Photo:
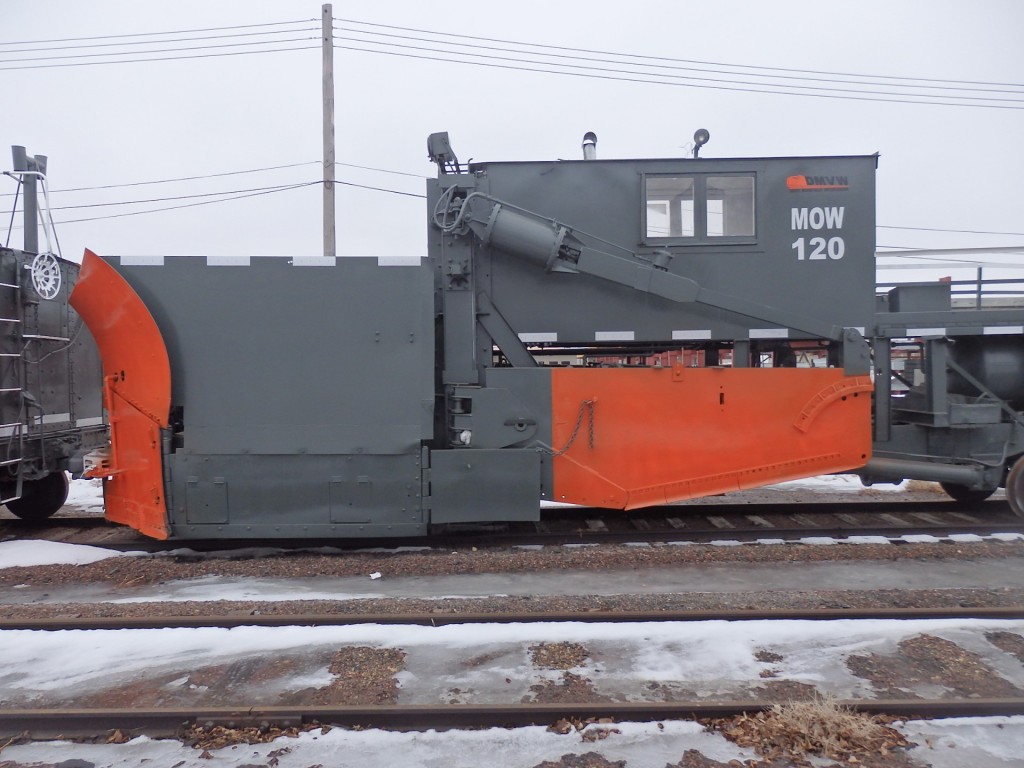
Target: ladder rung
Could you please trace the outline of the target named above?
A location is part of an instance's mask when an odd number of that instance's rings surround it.
[[[14,458],[16,459],[11,459],[0,461],[0,466],[9,466],[15,464],[20,463],[24,460],[21,458]]]
[[[22,427],[27,426],[23,423],[17,422],[16,423],[0,424],[0,429],[14,427]]]
[[[0,353],[0,358],[12,358],[21,357],[21,353]]]
[[[27,334],[22,334],[23,339],[35,340],[56,341],[67,342],[71,340],[66,337],[62,337],[43,335]]]
[[[18,324],[22,322],[18,319],[8,318],[0,318],[0,322]]]
[[[0,393],[19,392],[23,391],[22,388],[0,388]]]
[[[20,289],[20,285],[8,283],[0,282],[0,288],[9,288]]]

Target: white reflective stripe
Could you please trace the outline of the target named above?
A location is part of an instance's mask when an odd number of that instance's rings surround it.
[[[925,337],[946,336],[946,327],[936,327],[934,328],[907,328],[906,333],[906,337]]]
[[[207,266],[250,266],[250,256],[207,256]]]
[[[120,262],[121,266],[164,266],[164,256],[120,256]]]
[[[377,258],[378,266],[382,267],[403,266],[420,266],[422,259],[418,256],[381,256]]]
[[[983,331],[984,335],[1013,335],[1024,334],[1024,326],[1018,326],[1007,326],[985,327]]]
[[[785,328],[763,328],[761,329],[749,329],[749,339],[764,339],[789,338],[789,329]]]
[[[7,437],[16,434],[19,429],[19,426],[10,426],[8,427],[0,427],[0,436]]]
[[[95,426],[104,424],[104,420],[103,417],[90,417],[76,420],[75,424],[79,427]]]
[[[518,334],[519,339],[525,343],[557,342],[557,332],[538,332],[536,333],[522,333]]]
[[[595,334],[595,341],[631,341],[635,340],[635,332],[631,331],[597,331]]]
[[[41,418],[41,423],[52,423],[70,421],[72,415],[68,412],[63,413],[51,414],[44,414]]]
[[[672,340],[709,340],[712,338],[712,334],[710,330],[672,330]]]
[[[315,267],[324,266],[331,267],[336,266],[337,257],[311,256],[299,257],[294,257],[291,261],[292,266],[300,267],[311,266]]]

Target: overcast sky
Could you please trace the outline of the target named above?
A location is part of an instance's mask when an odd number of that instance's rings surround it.
[[[338,167],[338,180],[420,196],[433,169],[424,151],[427,134],[447,129],[461,161],[578,159],[583,133],[596,131],[602,158],[683,156],[698,126],[710,130],[711,141],[702,154],[715,157],[878,153],[878,244],[919,248],[1024,245],[1020,187],[1024,172],[1024,4],[1016,0],[903,0],[739,2],[530,0],[459,4],[395,0],[377,3],[336,3],[337,160],[383,171]],[[135,0],[0,0],[0,169],[10,169],[9,144],[50,157],[49,175],[62,252],[76,260],[86,246],[102,254],[319,255],[322,249],[320,188],[316,185],[208,205],[86,222],[82,219],[219,199],[171,197],[271,188],[321,179],[321,3],[289,0],[139,2]],[[345,185],[338,192],[338,253],[346,255],[425,255],[425,204],[418,198]],[[557,60],[600,79],[431,60],[467,57],[405,47],[440,49],[437,40],[486,46],[489,65],[553,70]],[[65,192],[61,190],[230,173],[278,166],[292,167],[181,182]],[[136,58],[191,57],[168,61],[83,65],[108,59],[95,54],[128,51]],[[658,79],[652,73],[693,77],[688,86],[625,81]],[[1,196],[4,240],[12,198]],[[467,36],[561,48],[532,49]],[[702,70],[635,68],[641,62]],[[981,231],[1007,234],[940,232],[888,227]],[[146,204],[67,208],[152,199]],[[15,182],[3,178],[0,193],[13,193]],[[767,79],[768,73],[800,76],[802,80]],[[813,96],[811,86],[829,88],[830,97]],[[541,50],[572,58],[538,59]],[[235,55],[270,48],[304,49]],[[661,59],[610,57],[608,52]]]

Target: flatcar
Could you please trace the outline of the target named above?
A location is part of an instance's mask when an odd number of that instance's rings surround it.
[[[1003,485],[1016,512],[1024,502],[1023,308],[953,308],[947,285],[906,285],[880,296],[875,289],[875,156],[599,160],[588,134],[583,160],[459,163],[446,134],[433,134],[427,144],[438,175],[427,182],[427,258],[102,257],[87,251],[70,302],[93,333],[103,362],[103,401],[110,425],[110,445],[88,457],[88,474],[104,478],[107,516],[159,539],[338,538],[421,535],[437,524],[538,519],[542,499],[628,510],[826,473],[859,471],[868,483],[918,478],[941,481],[956,499],[979,499]],[[922,381],[897,399],[889,386],[894,342],[912,339],[924,350]]]

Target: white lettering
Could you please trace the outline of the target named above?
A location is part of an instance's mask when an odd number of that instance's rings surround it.
[[[826,226],[830,229],[841,229],[842,227],[844,212],[845,211],[844,207],[832,207],[825,209],[825,220]]]
[[[845,210],[845,207],[815,207],[811,208],[791,208],[791,230],[801,230],[842,229]]]
[[[824,260],[828,259],[837,260],[842,259],[845,254],[845,240],[841,237],[832,237],[828,239],[817,237],[810,238],[809,245],[812,250],[807,252],[808,243],[806,238],[800,237],[791,244],[791,248],[796,251],[798,260]]]

